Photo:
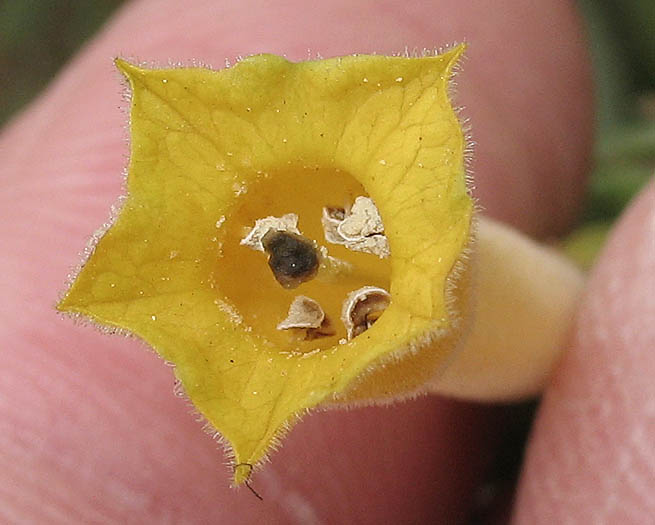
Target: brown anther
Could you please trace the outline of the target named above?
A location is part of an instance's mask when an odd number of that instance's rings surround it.
[[[317,338],[331,336],[336,333],[329,319],[325,314],[318,302],[306,296],[301,295],[296,297],[289,307],[288,315],[282,322],[277,325],[277,330],[291,330],[295,329],[304,331],[303,338],[306,340],[312,340]]]
[[[269,257],[268,263],[277,281],[284,287],[291,290],[301,284],[314,278],[318,272],[320,261],[318,250],[315,243],[301,235],[285,231],[279,231],[271,229],[261,238],[262,245]]]
[[[372,286],[366,286],[350,293],[343,304],[341,318],[347,330],[348,339],[352,339],[369,329],[379,318],[390,304],[391,298],[390,294],[385,290],[381,288]]]

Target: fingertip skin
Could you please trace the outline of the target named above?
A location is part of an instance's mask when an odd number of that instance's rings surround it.
[[[614,231],[592,274],[568,352],[560,365],[544,399],[533,434],[519,490],[514,524],[565,523],[605,523],[638,524],[651,523],[655,512],[655,323],[655,183],[651,183],[629,208]]]

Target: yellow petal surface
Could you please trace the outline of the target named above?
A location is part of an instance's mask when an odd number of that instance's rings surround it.
[[[449,331],[447,280],[468,242],[473,205],[466,189],[463,163],[465,140],[449,98],[449,85],[462,45],[440,55],[417,58],[358,56],[294,63],[273,55],[252,56],[221,72],[200,68],[144,69],[120,60],[116,63],[131,85],[131,146],[126,199],[111,227],[102,235],[58,309],[82,315],[103,325],[125,329],[146,341],[166,360],[175,364],[175,373],[195,406],[232,447],[236,482],[244,481],[282,431],[309,408],[336,399],[362,374],[389,359],[418,354],[427,335]],[[342,278],[316,279],[295,290],[284,290],[271,276],[265,256],[238,243],[255,219],[296,212],[303,235],[325,245],[319,219],[322,206],[348,204],[358,195],[371,196],[380,212],[391,251],[389,260],[330,246],[330,253],[347,261],[354,270]],[[391,292],[391,305],[368,331],[346,342],[341,327],[331,338],[300,342],[275,329],[293,298],[300,293],[318,299],[332,319],[348,291],[363,285],[383,286]],[[371,390],[376,395],[413,387],[411,378],[390,389]],[[449,350],[441,347],[429,360],[435,367]]]

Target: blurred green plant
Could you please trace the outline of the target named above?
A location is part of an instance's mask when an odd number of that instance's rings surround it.
[[[563,247],[583,268],[589,268],[603,244],[612,224],[635,194],[642,188],[655,172],[655,0],[602,1],[594,0],[578,0],[585,19],[594,69],[596,92],[596,115],[597,133],[588,195],[580,226],[561,242]]]
[[[3,0],[0,4],[0,73],[0,125],[4,124],[8,119],[37,95],[81,45],[98,30],[106,19],[122,4],[124,0],[99,0],[79,2],[73,2],[57,0]]]

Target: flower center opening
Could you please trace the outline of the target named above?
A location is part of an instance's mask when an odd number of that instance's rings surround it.
[[[350,249],[343,245],[328,242],[322,220],[324,209],[351,209],[356,198],[368,195],[361,184],[349,174],[334,168],[309,168],[289,166],[283,170],[259,174],[256,179],[240,189],[236,203],[224,221],[219,221],[218,239],[220,248],[217,258],[214,280],[219,301],[225,301],[236,310],[244,328],[252,333],[269,341],[282,350],[306,352],[334,346],[348,339],[347,327],[341,322],[343,303],[352,292],[363,287],[378,287],[389,291],[390,277],[390,259]],[[309,264],[312,254],[306,254],[302,239],[314,244],[317,248],[326,247],[330,258],[337,258],[337,263],[323,264],[316,274],[287,286],[283,278],[274,274],[275,269],[289,264],[289,259],[283,251],[299,255],[299,263]],[[241,243],[258,220],[268,217],[281,217],[294,213],[298,218],[297,227],[303,238],[291,234],[286,238],[268,236],[263,242],[267,249],[261,252]],[[295,300],[297,305],[310,305],[313,311],[316,302],[325,314],[326,320],[322,327],[309,332],[295,329],[280,329],[290,313],[290,307]]]

